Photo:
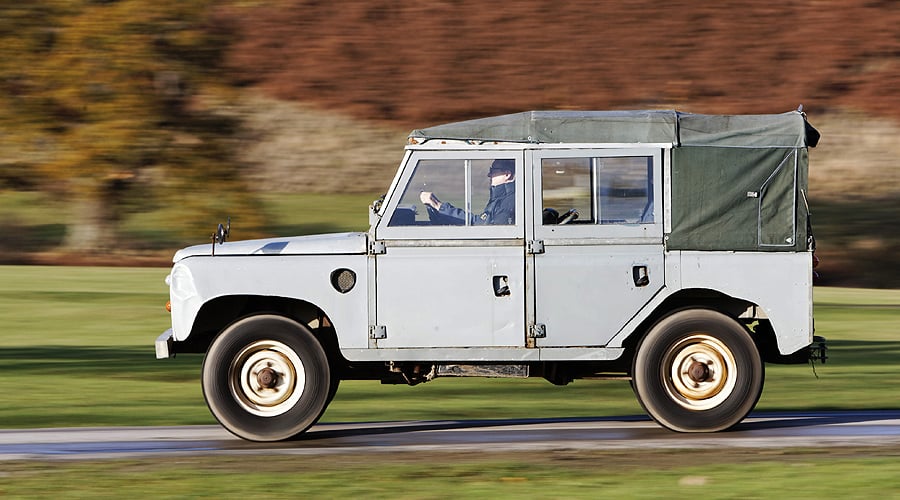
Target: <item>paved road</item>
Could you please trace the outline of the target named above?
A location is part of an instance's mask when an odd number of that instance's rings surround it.
[[[875,446],[900,445],[900,410],[883,411],[792,413],[754,413],[733,431],[711,434],[678,434],[661,428],[644,417],[463,421],[416,421],[317,425],[296,441],[277,443],[252,443],[238,439],[217,426],[83,428],[15,430],[0,431],[0,460],[121,458],[146,456],[212,454],[247,454],[254,453],[316,455],[338,453],[366,453],[390,451],[476,451],[488,449],[495,451],[586,449],[741,448]]]

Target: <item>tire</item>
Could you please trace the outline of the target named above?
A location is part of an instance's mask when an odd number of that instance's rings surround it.
[[[337,392],[339,388],[340,378],[332,374],[331,378],[331,382],[328,393],[327,397],[326,406],[330,404]]]
[[[733,319],[716,311],[701,309],[691,309],[677,312],[656,323],[640,343],[633,361],[632,384],[638,400],[647,413],[662,426],[678,432],[713,432],[728,429],[742,421],[756,405],[762,392],[764,379],[764,366],[759,353],[748,331]]]
[[[327,356],[317,339],[306,327],[285,317],[273,315],[259,315],[240,320],[227,328],[215,339],[205,356],[202,371],[202,386],[204,397],[211,412],[221,425],[236,436],[253,441],[276,441],[288,439],[305,431],[317,421],[324,411],[337,384],[332,382]]]

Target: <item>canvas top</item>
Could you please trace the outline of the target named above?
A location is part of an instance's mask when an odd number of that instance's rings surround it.
[[[672,110],[642,110],[637,111],[530,111],[445,124],[412,131],[409,137],[427,141],[433,139],[451,139],[477,141],[544,143],[670,143],[676,146],[771,147],[814,147],[819,135],[806,121],[803,113],[796,111],[779,114],[755,115],[711,115],[684,113]]]

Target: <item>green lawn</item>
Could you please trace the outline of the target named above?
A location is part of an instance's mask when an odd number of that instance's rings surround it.
[[[183,457],[139,460],[23,462],[0,465],[0,496],[34,498],[312,498],[317,499],[352,498],[419,499],[468,498],[521,499],[525,498],[584,499],[656,498],[751,499],[896,498],[900,489],[899,450],[852,450],[837,456],[826,456],[822,450],[768,451],[744,450],[724,452],[709,450],[697,454],[683,450],[624,452],[583,452],[549,451],[539,454],[401,454],[301,456]]]
[[[0,408],[0,421],[4,428],[111,425],[162,425],[214,423],[203,402],[199,383],[200,355],[181,355],[174,359],[155,360],[153,339],[167,327],[165,269],[13,266],[0,266],[0,391],[7,401]],[[830,339],[829,363],[815,367],[818,378],[808,365],[768,366],[765,390],[757,410],[773,410],[897,408],[900,403],[900,369],[895,361],[900,353],[900,290],[816,289],[816,331]],[[371,381],[345,381],[322,421],[515,418],[629,415],[642,413],[626,381],[581,381],[559,388],[539,379],[440,379],[417,386],[387,386]]]
[[[115,498],[126,496],[234,498],[265,494],[267,498],[335,498],[356,496],[368,498],[594,498],[657,497],[682,498],[827,498],[837,496],[888,498],[900,491],[899,449],[645,451],[444,454],[438,452],[410,455],[392,454],[310,457],[296,456],[186,457],[131,460],[0,462],[0,497]],[[68,426],[214,424],[205,406],[199,386],[200,356],[182,356],[167,360],[154,359],[153,339],[167,327],[165,269],[0,266],[0,391],[6,399],[0,407],[0,428]],[[757,410],[860,409],[891,409],[900,407],[900,369],[895,362],[900,351],[900,290],[816,289],[817,332],[829,338],[831,359],[816,368],[818,379],[809,366],[767,366],[767,385]],[[641,414],[627,381],[579,381],[561,388],[540,380],[440,379],[414,387],[388,386],[362,381],[345,382],[322,420],[334,422],[409,419],[486,419],[627,415]]]

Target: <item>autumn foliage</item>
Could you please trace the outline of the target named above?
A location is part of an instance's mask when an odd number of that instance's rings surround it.
[[[145,210],[161,202],[189,207],[179,217],[205,219],[215,204],[246,205],[230,140],[236,123],[203,106],[204,100],[227,99],[229,88],[220,84],[222,51],[227,45],[227,33],[208,23],[209,2],[169,0],[73,1],[24,2],[3,8],[0,18],[0,132],[3,138],[2,179],[11,184],[32,185],[55,192],[70,201],[69,228],[64,244],[70,251],[109,248],[115,242],[117,223],[124,212]],[[207,200],[192,196],[199,182],[211,193]],[[197,225],[181,222],[187,230]]]

